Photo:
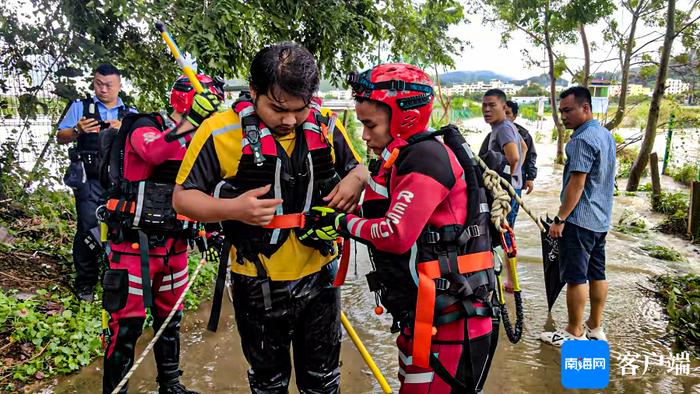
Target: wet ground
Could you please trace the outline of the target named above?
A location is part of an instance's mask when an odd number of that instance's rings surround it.
[[[606,392],[621,393],[700,393],[700,360],[691,356],[689,374],[678,374],[668,368],[672,340],[666,333],[667,322],[659,303],[640,290],[640,286],[651,287],[649,280],[653,275],[677,271],[700,273],[700,250],[681,239],[653,232],[648,237],[638,237],[610,231],[607,243],[607,273],[610,289],[604,322],[611,349],[611,382]],[[538,341],[541,331],[564,326],[566,319],[565,296],[564,291],[549,316],[547,312],[542,271],[540,236],[534,223],[521,212],[516,225],[518,240],[519,266],[525,315],[523,339],[516,345],[510,344],[502,330],[499,344],[485,388],[485,393],[556,393],[564,391],[560,383],[560,351]],[[189,387],[204,393],[247,392],[246,364],[241,351],[230,304],[225,303],[219,333],[205,331],[209,305],[205,305],[197,312],[187,314],[183,330],[182,357],[183,381]],[[369,268],[366,252],[358,247],[355,268],[351,266],[343,295],[343,309],[393,387],[398,389],[397,372],[397,358],[393,335],[389,333],[390,320],[387,315],[377,316],[373,313],[374,297],[368,291],[364,276]],[[524,200],[536,214],[554,213],[557,207],[562,167],[544,164],[553,162],[553,145],[538,145],[540,169],[535,191]],[[381,392],[349,339],[344,336],[342,355],[342,390],[347,393],[366,393]],[[101,359],[78,374],[67,378],[55,380],[53,386],[43,389],[44,393],[92,393],[101,391]],[[650,213],[646,196],[615,197],[615,222],[624,208],[631,208],[653,222],[660,222],[660,216]],[[152,392],[156,390],[154,361],[150,357],[131,379],[131,392]],[[662,244],[682,252],[689,261],[684,263],[669,263],[649,257],[639,248],[646,243]],[[635,375],[629,367],[623,370],[622,357],[634,359]],[[471,146],[478,146],[482,136],[470,135]],[[671,178],[663,178],[664,188],[670,187]],[[145,336],[140,343],[142,348],[150,337]],[[662,355],[664,359],[663,366],[658,363]]]

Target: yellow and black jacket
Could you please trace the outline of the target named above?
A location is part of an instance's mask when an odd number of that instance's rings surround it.
[[[215,194],[223,181],[240,193],[267,184],[272,184],[271,195],[283,198],[284,202],[277,214],[297,213],[319,203],[319,199],[332,190],[319,184],[319,180],[330,180],[337,177],[342,178],[362,161],[353,149],[343,125],[331,111],[314,105],[308,121],[286,136],[278,136],[266,129],[261,129],[259,149],[266,161],[259,166],[253,163],[255,154],[242,122],[243,117],[231,109],[209,118],[200,126],[190,145],[179,172],[176,182],[186,189],[196,189],[209,194]],[[302,244],[293,231],[272,231],[266,239],[273,238],[275,245],[256,252],[259,262],[271,280],[296,280],[319,271],[325,265],[335,258],[335,254]],[[233,272],[248,276],[259,276],[260,272],[250,258],[241,258],[249,254],[238,253],[235,246],[242,244],[231,238],[232,247],[231,256]],[[317,178],[308,178],[308,173],[314,173]]]

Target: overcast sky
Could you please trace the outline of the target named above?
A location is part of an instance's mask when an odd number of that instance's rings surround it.
[[[526,38],[524,33],[517,31],[512,34],[512,38],[506,49],[501,46],[501,32],[500,27],[494,27],[489,24],[482,24],[481,15],[469,16],[470,22],[451,29],[450,35],[460,37],[471,42],[471,47],[466,47],[461,56],[455,57],[455,69],[467,71],[490,70],[515,79],[522,79],[548,72],[544,63],[545,68],[528,68],[521,53],[522,49],[526,48],[542,60],[546,60],[546,52],[541,49],[536,49]],[[604,27],[602,22],[595,25],[586,27],[587,36],[590,42],[595,42],[600,49],[591,54],[592,60],[602,60],[610,57],[611,46],[604,42],[602,35]],[[572,46],[556,46],[557,50],[565,54],[572,69],[580,68],[582,64],[582,49],[580,45]],[[619,62],[610,62],[602,66],[592,65],[592,71],[615,71],[619,66]],[[621,26],[626,27],[630,17],[628,13],[617,10],[615,16]],[[638,25],[638,30],[642,35],[654,31],[649,27]],[[680,39],[674,43],[674,52],[678,52],[680,45]],[[564,75],[565,79],[570,79],[570,75]],[[660,40],[656,47],[663,45]]]

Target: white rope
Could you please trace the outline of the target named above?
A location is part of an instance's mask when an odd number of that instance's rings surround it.
[[[507,224],[507,216],[511,209],[510,201],[512,196],[519,205],[522,210],[527,213],[530,218],[535,222],[541,232],[546,232],[541,222],[524,203],[522,199],[517,194],[510,183],[488,167],[484,161],[479,157],[474,154],[474,158],[483,170],[483,178],[485,187],[491,192],[494,200],[491,209],[491,219],[496,228],[505,233],[505,229],[500,224]],[[505,191],[501,185],[506,186]]]
[[[483,179],[485,188],[493,195],[493,200],[490,213],[493,225],[501,232],[507,231],[503,224],[507,224],[507,217],[511,210],[511,196],[501,187],[499,179],[500,177],[496,172],[486,167],[483,172]]]
[[[117,394],[123,387],[127,383],[129,379],[144,360],[147,354],[151,351],[155,344],[162,334],[184,300],[185,296],[191,287],[203,266],[206,262],[206,258],[200,259],[200,261],[184,291],[180,296],[172,309],[158,331],[142,352],[138,359],[113,391],[112,394]]]

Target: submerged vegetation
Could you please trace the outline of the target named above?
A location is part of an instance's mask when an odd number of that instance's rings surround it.
[[[666,215],[666,217],[657,227],[661,232],[672,234],[685,235],[688,224],[688,211],[689,207],[688,196],[685,192],[663,192],[657,197],[650,195],[652,210]]]
[[[642,250],[648,252],[649,256],[655,258],[662,260],[673,262],[679,262],[686,261],[682,254],[676,251],[661,245],[656,245],[648,244],[641,247]]]
[[[676,344],[679,348],[693,352],[700,356],[700,276],[689,274],[682,276],[666,275],[655,278],[654,282],[657,288],[657,296],[660,300],[669,318],[668,330],[674,336]]]

